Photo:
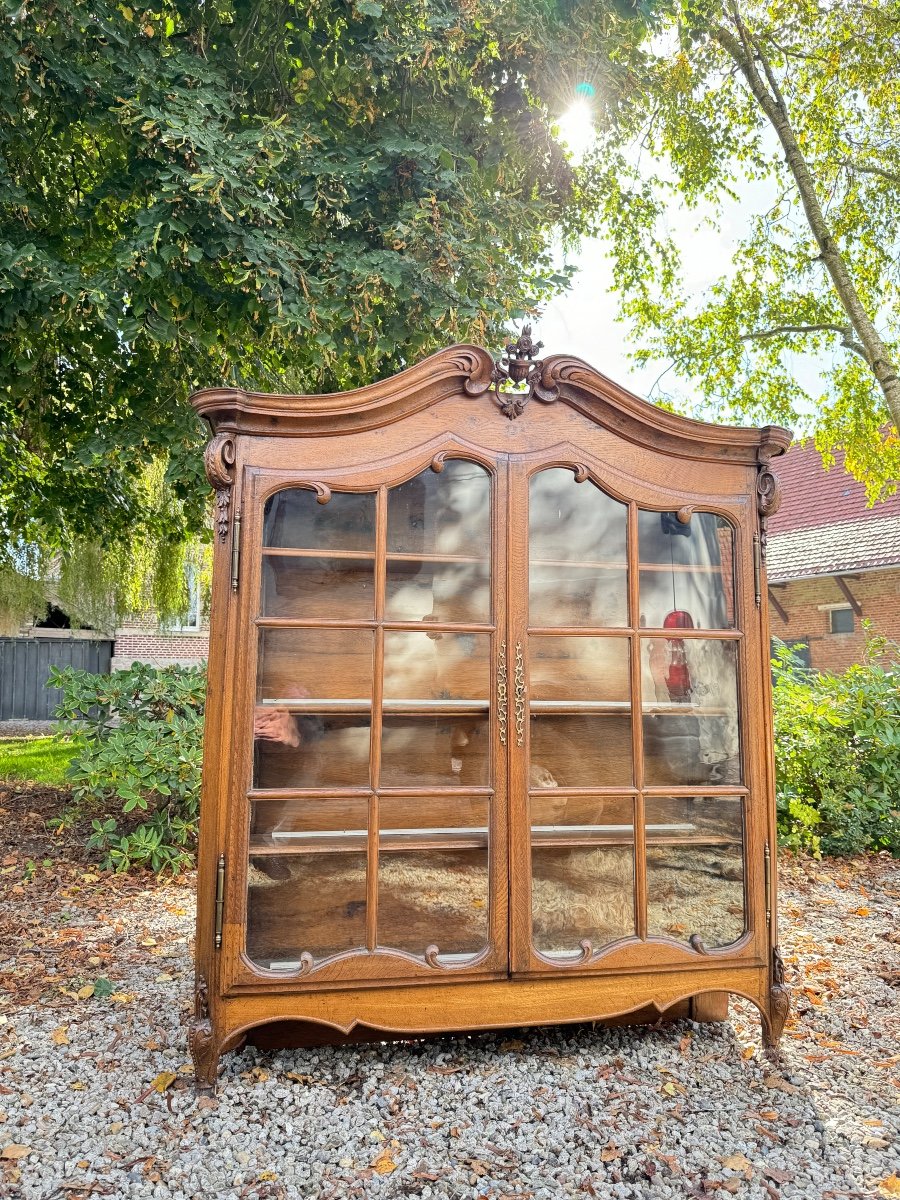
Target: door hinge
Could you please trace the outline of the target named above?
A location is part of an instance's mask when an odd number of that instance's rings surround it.
[[[769,843],[766,841],[764,849],[764,875],[765,897],[766,922],[767,926],[771,924],[771,855]]]
[[[231,557],[231,585],[233,593],[238,590],[240,574],[240,545],[241,523],[241,511],[237,510],[233,521],[232,530]]]
[[[753,563],[754,575],[755,603],[757,608],[761,608],[761,573],[762,569],[761,554],[761,542],[759,533],[753,533]]]
[[[216,949],[220,949],[222,944],[224,901],[225,879],[225,858],[224,854],[218,858],[216,877],[215,910],[215,929],[214,944]]]

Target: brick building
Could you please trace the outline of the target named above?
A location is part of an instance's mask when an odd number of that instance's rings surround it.
[[[812,444],[794,447],[774,466],[784,490],[780,511],[770,520],[767,557],[771,634],[787,642],[799,642],[808,645],[807,660],[813,668],[839,672],[861,659],[863,643],[862,620],[870,620],[874,631],[900,641],[900,493],[869,509],[864,487],[844,471],[842,454],[829,472],[823,469],[820,456]]]

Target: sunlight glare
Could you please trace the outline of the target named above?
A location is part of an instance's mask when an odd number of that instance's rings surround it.
[[[577,99],[557,121],[561,139],[576,165],[584,159],[594,140],[594,127],[591,107],[586,99]]]

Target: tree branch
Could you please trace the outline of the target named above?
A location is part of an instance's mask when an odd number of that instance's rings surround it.
[[[869,362],[864,346],[853,337],[854,331],[852,325],[841,325],[834,323],[823,322],[807,324],[787,324],[775,326],[764,330],[755,331],[742,335],[739,340],[744,342],[763,340],[781,335],[794,333],[801,334],[820,332],[833,332],[841,334],[843,346],[862,357],[864,361]]]
[[[900,428],[900,374],[889,349],[877,331],[859,295],[846,262],[833,236],[818,198],[811,170],[801,150],[791,123],[788,108],[771,65],[758,40],[754,39],[741,18],[737,2],[732,2],[728,8],[737,33],[724,24],[712,24],[709,35],[739,67],[750,91],[779,138],[788,168],[796,182],[806,218],[838,298],[851,323],[857,341],[849,347],[862,355],[872,371],[881,389],[894,423]],[[761,76],[756,63],[761,65],[765,80]]]
[[[874,174],[885,178],[895,183],[900,184],[900,172],[895,172],[879,166],[863,164],[854,161],[846,157],[841,163],[842,166],[853,172],[867,174]]]

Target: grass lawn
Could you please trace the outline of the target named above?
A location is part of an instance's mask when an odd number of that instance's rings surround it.
[[[53,785],[63,785],[65,781],[65,772],[75,752],[75,745],[50,737],[0,740],[0,779],[16,779]]]

